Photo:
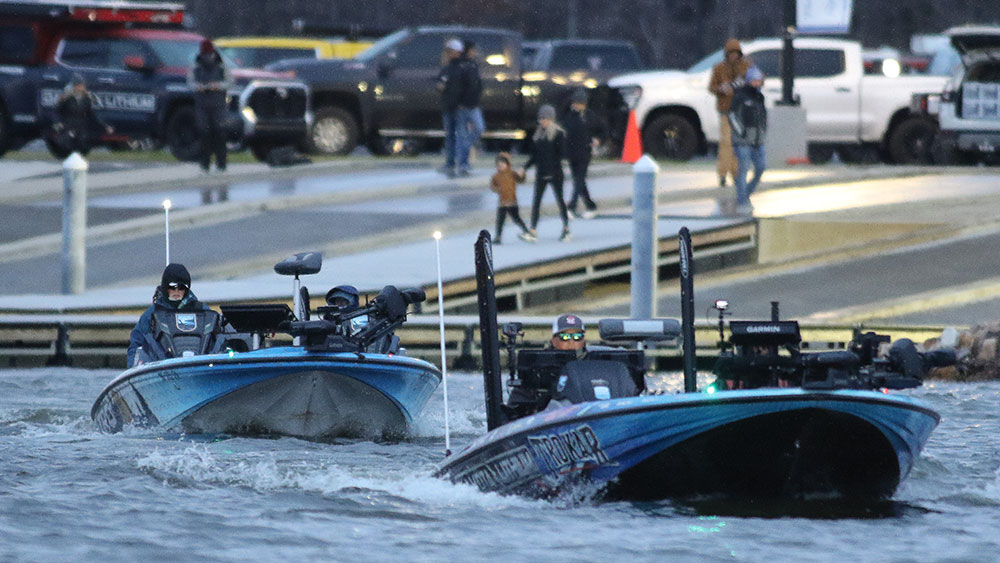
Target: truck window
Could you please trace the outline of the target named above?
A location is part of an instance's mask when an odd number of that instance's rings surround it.
[[[36,42],[32,29],[28,26],[6,26],[0,26],[0,62],[10,64],[28,64],[31,60],[36,48]]]
[[[605,70],[633,70],[638,69],[639,65],[632,50],[624,46],[605,45],[601,46],[589,45],[563,45],[555,48],[551,59],[550,70],[588,70],[592,71]]]
[[[224,53],[241,67],[252,68],[262,68],[269,64],[285,59],[302,58],[318,58],[315,49],[309,48],[250,47],[220,47],[218,50]]]
[[[844,72],[845,64],[843,51],[838,49],[795,49],[795,76],[802,78],[824,77],[835,76]],[[752,53],[747,57],[768,77],[780,77],[781,71],[781,49],[769,49]]]
[[[510,61],[504,46],[503,36],[497,34],[474,35],[467,38],[475,42],[478,53],[478,60],[481,64],[485,63],[490,66],[510,66]]]
[[[114,69],[125,69],[124,58],[131,56],[142,56],[146,54],[141,42],[130,39],[108,38],[67,38],[62,43],[59,53],[59,60],[66,65],[74,67]]]
[[[396,47],[396,65],[401,68],[437,68],[442,66],[442,54],[445,38],[440,35],[417,35]]]

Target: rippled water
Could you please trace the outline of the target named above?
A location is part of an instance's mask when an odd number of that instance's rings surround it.
[[[0,370],[0,561],[448,561],[622,561],[999,561],[1000,549],[1000,383],[932,383],[914,392],[938,409],[943,418],[917,464],[892,501],[868,506],[790,506],[676,505],[669,502],[578,505],[502,497],[447,483],[429,476],[444,449],[440,390],[418,422],[414,439],[393,444],[347,440],[327,445],[298,440],[98,433],[89,418],[90,404],[116,372],[64,369]],[[449,375],[454,449],[485,431],[479,375]]]

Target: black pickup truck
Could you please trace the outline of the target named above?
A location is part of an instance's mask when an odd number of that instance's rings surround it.
[[[456,38],[475,41],[477,47],[483,85],[481,104],[486,123],[485,142],[509,147],[529,137],[535,125],[538,108],[546,102],[564,110],[572,90],[582,87],[589,89],[592,108],[607,119],[612,130],[616,130],[615,124],[623,121],[623,104],[616,92],[605,87],[604,80],[585,68],[563,69],[550,71],[529,66],[523,61],[521,35],[512,31],[482,28],[440,26],[401,29],[381,39],[366,51],[349,60],[289,60],[269,66],[269,70],[291,72],[311,88],[314,123],[307,148],[318,153],[346,154],[362,143],[375,154],[385,154],[404,141],[409,151],[438,146],[443,139],[440,98],[435,86],[442,63],[442,47],[448,39]]]
[[[204,37],[183,29],[183,4],[94,0],[50,0],[20,1],[4,0],[0,3],[0,155],[39,137],[46,140],[51,152],[61,159],[65,150],[49,136],[59,97],[75,73],[81,75],[88,85],[97,115],[115,131],[100,138],[97,143],[114,148],[166,145],[177,159],[191,160],[198,154],[199,140],[194,118],[193,93],[186,83],[186,75]],[[234,69],[235,86],[229,93],[230,118],[228,124],[232,140],[250,147],[255,156],[263,160],[274,146],[300,143],[309,129],[308,90],[304,84],[272,73]]]

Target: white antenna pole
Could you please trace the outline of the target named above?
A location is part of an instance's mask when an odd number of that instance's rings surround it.
[[[440,339],[442,379],[444,402],[444,414],[445,436],[446,456],[451,455],[450,442],[449,414],[448,401],[447,376],[445,333],[441,264],[440,241],[442,234],[439,230],[432,233],[435,240],[437,271],[437,286],[439,313]]]
[[[165,215],[165,248],[166,264],[170,265],[170,236],[169,215],[169,211],[172,204],[170,199],[165,199],[162,203]]]

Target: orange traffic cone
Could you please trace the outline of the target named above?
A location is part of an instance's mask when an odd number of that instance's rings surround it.
[[[628,118],[628,122],[624,142],[623,151],[621,157],[621,161],[627,163],[636,163],[641,157],[643,151],[634,110],[630,110]]]

